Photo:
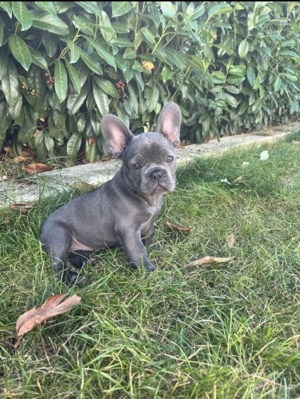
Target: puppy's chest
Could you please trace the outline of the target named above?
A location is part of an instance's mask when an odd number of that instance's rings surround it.
[[[157,214],[160,210],[161,208],[161,204],[157,204],[150,207],[148,207],[147,211],[140,214],[137,219],[138,219],[139,223],[139,227],[141,231],[146,231],[153,222]]]

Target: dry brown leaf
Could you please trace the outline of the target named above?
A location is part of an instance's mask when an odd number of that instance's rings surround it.
[[[243,178],[243,176],[241,176],[237,177],[237,178],[232,181],[234,182],[238,182],[242,180]]]
[[[32,175],[43,172],[52,170],[53,168],[50,166],[46,164],[40,163],[33,163],[26,166],[23,166],[22,169],[23,170],[27,173],[31,175]]]
[[[89,137],[88,140],[88,144],[89,146],[93,145],[96,141],[96,137]]]
[[[33,207],[33,205],[29,203],[15,203],[10,205],[12,210],[20,211],[20,212],[24,213],[29,212],[27,211]]]
[[[169,228],[174,231],[180,231],[188,233],[192,230],[191,229],[189,226],[188,228],[178,225],[173,224],[167,221],[166,223]]]
[[[233,233],[232,233],[228,235],[226,239],[226,242],[229,248],[233,248],[235,244],[235,238]]]
[[[19,346],[24,334],[30,331],[37,325],[47,320],[56,316],[64,313],[68,311],[71,306],[79,304],[81,300],[81,297],[74,295],[68,298],[63,302],[62,302],[67,295],[68,294],[57,294],[47,299],[45,303],[39,308],[34,308],[25,313],[19,317],[16,323],[17,341],[13,348],[17,348]]]
[[[206,256],[202,258],[194,261],[187,265],[188,266],[195,266],[208,264],[217,263],[227,263],[235,259],[233,258],[235,257],[216,257]]]

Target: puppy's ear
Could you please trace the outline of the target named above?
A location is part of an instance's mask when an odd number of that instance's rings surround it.
[[[103,136],[107,142],[113,155],[119,158],[121,158],[124,151],[134,136],[133,134],[122,120],[116,116],[111,114],[107,114],[102,118],[101,125],[101,131]]]
[[[163,134],[176,148],[180,142],[180,137],[181,117],[181,113],[180,109],[178,105],[172,102],[171,102],[164,106],[159,116],[157,125],[156,132]]]

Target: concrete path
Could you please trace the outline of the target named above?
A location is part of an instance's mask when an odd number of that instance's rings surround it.
[[[31,204],[37,201],[42,197],[54,195],[63,190],[72,190],[72,184],[80,182],[86,183],[96,187],[108,180],[112,178],[121,165],[120,160],[110,160],[108,161],[81,165],[42,173],[16,181],[9,180],[9,181],[0,182],[0,208],[4,208],[12,204],[27,203]],[[207,143],[199,145],[194,144],[177,149],[177,161],[179,167],[188,163],[199,157],[206,157],[217,156],[230,149],[243,146],[260,145],[266,142],[273,142],[284,137],[289,134],[300,129],[300,122],[289,123],[291,124],[271,128],[272,129],[222,138],[219,142],[215,139]]]

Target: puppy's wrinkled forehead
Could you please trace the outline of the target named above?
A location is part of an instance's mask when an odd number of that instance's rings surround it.
[[[174,154],[174,147],[171,142],[162,135],[158,133],[154,132],[147,132],[134,137],[131,142],[130,147],[130,157],[135,157],[137,156],[142,157],[146,160],[157,158],[164,157],[169,154]]]
[[[174,148],[171,142],[167,139],[161,134],[153,132],[149,132],[147,133],[143,133],[137,136],[135,136],[132,140],[132,146],[135,150],[144,152],[149,151],[159,152],[163,151],[164,152],[169,150],[170,151],[174,151]]]

